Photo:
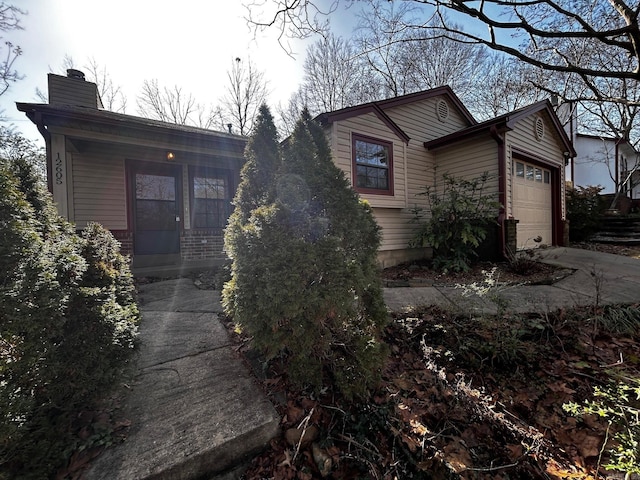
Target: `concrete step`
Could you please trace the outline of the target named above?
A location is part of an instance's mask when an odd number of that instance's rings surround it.
[[[640,245],[640,236],[623,236],[602,234],[598,234],[591,238],[591,241],[598,243],[616,244],[625,245]]]

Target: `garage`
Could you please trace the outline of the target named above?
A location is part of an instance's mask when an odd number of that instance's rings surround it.
[[[517,230],[517,249],[530,248],[540,245],[553,245],[553,216],[551,171],[541,166],[515,159],[513,169],[513,196],[512,200],[513,216],[518,221]]]

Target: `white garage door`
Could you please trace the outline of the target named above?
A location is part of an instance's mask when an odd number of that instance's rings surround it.
[[[519,221],[517,228],[517,245],[519,249],[536,247],[543,244],[552,245],[553,212],[552,204],[551,171],[538,166],[515,160],[514,164],[513,193],[513,217]],[[535,241],[538,237],[542,237],[540,242]]]

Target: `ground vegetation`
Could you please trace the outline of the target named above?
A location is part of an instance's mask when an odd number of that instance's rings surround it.
[[[395,312],[383,338],[391,350],[380,385],[365,402],[350,402],[330,386],[318,395],[291,386],[279,362],[270,363],[261,384],[283,416],[283,434],[263,454],[255,458],[245,478],[304,479],[328,478],[533,479],[574,479],[621,478],[637,466],[638,425],[636,419],[639,406],[637,394],[640,365],[637,356],[640,339],[639,305],[594,305],[534,314],[515,314],[507,306],[497,315],[475,315],[427,306],[411,312]],[[448,284],[465,280],[454,278]]]
[[[71,453],[111,442],[110,422],[96,420],[92,412],[122,376],[134,351],[138,313],[127,259],[119,253],[119,245],[108,231],[96,224],[91,224],[79,235],[73,226],[58,216],[51,198],[27,161],[17,160],[0,162],[0,416],[0,479],[39,479],[52,477],[70,461]]]

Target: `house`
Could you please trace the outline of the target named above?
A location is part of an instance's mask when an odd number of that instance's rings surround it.
[[[47,144],[48,183],[61,214],[81,228],[89,221],[97,221],[110,229],[133,260],[134,273],[141,274],[150,269],[180,269],[211,266],[224,260],[223,231],[239,179],[246,139],[235,135],[164,123],[102,110],[95,84],[85,81],[82,73],[72,70],[67,77],[49,74],[49,104],[18,103],[17,107],[37,125]],[[575,153],[549,101],[541,102],[479,124],[448,86],[435,89],[351,107],[317,116],[327,133],[335,161],[361,196],[369,202],[383,235],[379,258],[382,267],[430,255],[430,248],[409,248],[416,225],[411,223],[414,207],[428,208],[424,187],[438,184],[444,174],[472,179],[488,171],[492,179],[489,189],[504,208],[496,212],[498,223],[493,249],[501,256],[508,246],[511,250],[543,244],[563,245],[565,236],[564,169],[566,161]]]
[[[576,150],[577,156],[573,159],[571,177],[574,185],[583,187],[599,185],[603,187],[601,194],[615,195],[620,185],[622,195],[632,199],[640,199],[640,155],[634,148],[629,141],[612,137],[603,137],[585,134],[577,133],[573,142]]]
[[[239,179],[246,139],[240,136],[161,122],[103,110],[95,84],[86,81],[80,71],[69,69],[67,77],[52,74],[48,76],[49,104],[18,103],[17,107],[37,126],[46,143],[48,185],[60,214],[81,229],[90,221],[100,222],[120,241],[123,253],[131,255],[134,274],[170,272],[215,265],[224,261],[223,232]]]
[[[428,251],[407,247],[413,235],[412,208],[417,207],[428,208],[427,199],[422,193],[426,185],[437,185],[444,174],[471,179],[488,172],[492,179],[487,193],[493,193],[504,208],[495,214],[499,225],[495,247],[501,255],[507,248],[531,248],[538,244],[561,245],[565,244],[565,164],[575,152],[550,103],[543,101],[482,123],[477,123],[449,86],[343,109],[318,116],[329,136],[334,158],[361,196],[369,202],[384,235],[379,258],[382,265],[387,266],[428,255]]]
[[[601,194],[613,197],[619,189],[623,197],[640,201],[640,154],[629,141],[615,136],[604,136],[580,133],[579,128],[577,107],[575,102],[565,102],[559,104],[556,109],[559,117],[563,119],[565,130],[575,148],[576,156],[566,167],[566,176],[571,185],[578,187],[598,186],[602,187]],[[622,203],[631,204],[628,200]]]

